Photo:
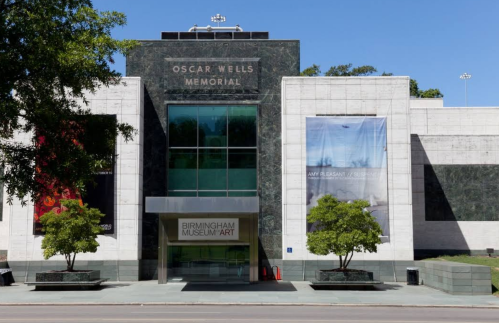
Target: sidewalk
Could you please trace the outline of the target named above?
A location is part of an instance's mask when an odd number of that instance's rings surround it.
[[[313,290],[307,282],[262,282],[252,285],[196,285],[181,283],[158,285],[157,281],[142,281],[140,282],[117,282],[105,283],[103,289],[92,291],[34,291],[34,287],[29,287],[23,284],[0,288],[0,305],[16,304],[21,305],[41,304],[52,305],[76,305],[157,304],[203,304],[274,305],[324,305],[377,306],[482,307],[499,308],[499,298],[492,296],[462,296],[452,295],[423,286],[408,286],[404,283],[389,283],[382,285],[375,290],[361,291],[339,290]]]

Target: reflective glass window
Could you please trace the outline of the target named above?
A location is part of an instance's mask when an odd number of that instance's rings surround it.
[[[227,190],[227,149],[199,149],[199,153],[198,190]]]
[[[228,176],[229,190],[256,190],[257,186],[257,158],[256,149],[229,149],[229,154],[228,158],[229,162]]]
[[[168,190],[197,190],[197,149],[170,149],[169,152],[168,186]]]
[[[168,112],[169,128],[168,136],[169,140],[169,147],[197,147],[197,129],[198,107],[194,106],[169,106]]]
[[[257,110],[256,106],[230,106],[228,112],[229,134],[229,147],[257,147]]]
[[[199,197],[226,197],[227,195],[227,191],[199,191],[198,194]]]
[[[257,196],[257,192],[255,191],[229,191],[228,194],[229,197],[248,197]]]
[[[197,193],[196,191],[169,191],[168,194],[168,196],[173,197],[196,197]]]
[[[207,106],[199,108],[199,147],[227,147],[227,108],[224,106]]]

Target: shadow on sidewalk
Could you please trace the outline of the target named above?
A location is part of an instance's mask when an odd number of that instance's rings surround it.
[[[295,292],[297,291],[293,284],[289,282],[260,282],[256,284],[212,284],[190,283],[186,284],[182,291],[186,292],[215,291],[216,292]]]
[[[380,291],[397,290],[401,288],[401,285],[387,284],[381,284],[377,285],[357,285],[359,286],[351,285],[344,286],[338,285],[311,285],[310,287],[314,290],[320,291],[325,290],[336,290],[353,291],[351,290],[360,291]]]

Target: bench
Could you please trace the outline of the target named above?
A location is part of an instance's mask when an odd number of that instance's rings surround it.
[[[105,277],[105,279],[101,279],[90,281],[71,281],[49,282],[25,282],[26,285],[31,286],[35,286],[35,290],[90,290],[98,288],[103,283],[110,279]]]
[[[352,289],[372,289],[376,285],[384,284],[380,281],[315,281],[311,283],[312,288],[317,289],[347,289],[345,290]]]

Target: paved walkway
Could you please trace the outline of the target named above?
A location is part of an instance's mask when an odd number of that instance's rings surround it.
[[[29,287],[23,284],[0,288],[0,305],[17,304],[49,304],[53,305],[74,304],[97,304],[101,305],[120,304],[203,304],[298,305],[346,305],[377,306],[439,306],[472,307],[495,307],[499,309],[499,298],[492,296],[462,296],[452,295],[423,286],[408,286],[403,283],[390,283],[378,286],[376,290],[359,291],[347,290],[315,290],[311,288],[308,282],[262,282],[252,285],[196,285],[181,283],[174,283],[160,286],[156,281],[142,281],[140,282],[105,283],[103,289],[91,291],[34,291],[34,287]]]

